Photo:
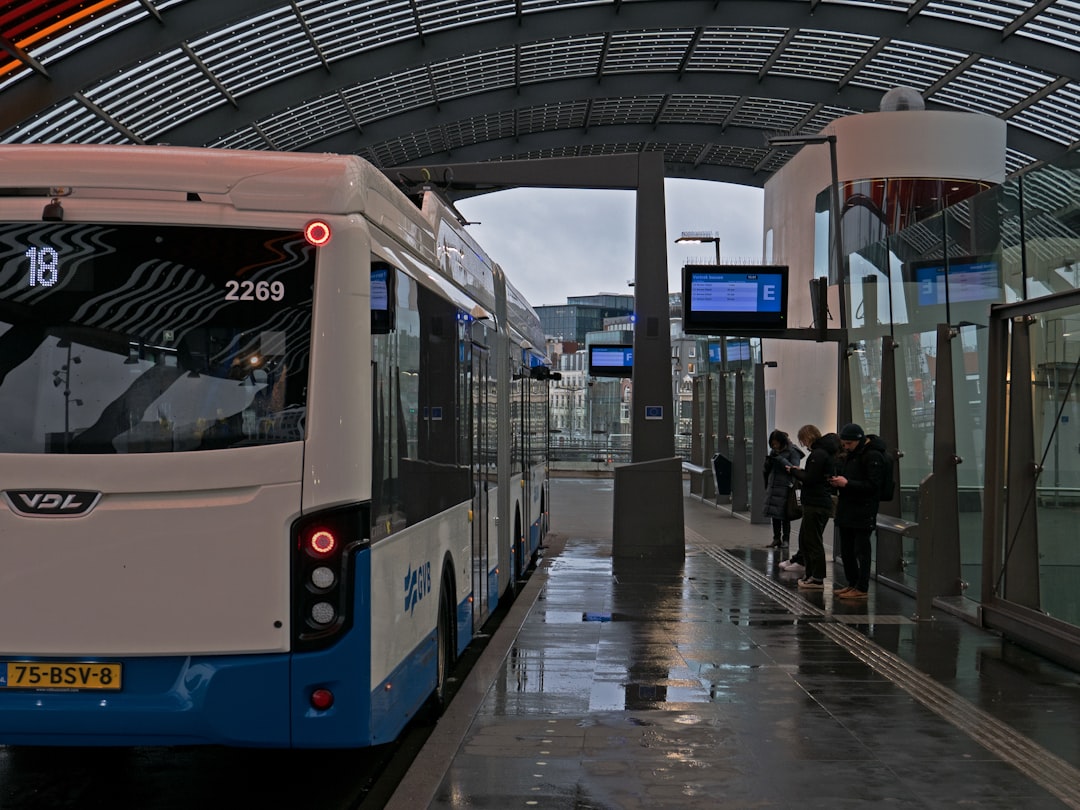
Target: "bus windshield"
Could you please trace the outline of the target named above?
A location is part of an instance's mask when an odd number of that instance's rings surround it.
[[[127,225],[45,221],[0,223],[0,414],[0,452],[101,454],[191,451],[292,441],[303,438],[311,328],[315,251],[298,231],[175,225]]]

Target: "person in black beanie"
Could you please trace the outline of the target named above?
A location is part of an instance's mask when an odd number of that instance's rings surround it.
[[[849,423],[840,428],[839,438],[845,453],[840,473],[829,479],[829,484],[838,491],[838,500],[834,522],[840,536],[842,561],[847,586],[838,590],[834,586],[833,595],[846,600],[866,600],[868,593],[872,554],[870,538],[876,526],[881,484],[886,474],[885,444],[876,437],[867,437],[859,424]]]

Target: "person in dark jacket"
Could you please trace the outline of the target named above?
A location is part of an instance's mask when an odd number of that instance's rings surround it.
[[[850,423],[843,426],[838,436],[845,453],[840,474],[833,477],[829,483],[838,490],[838,502],[834,521],[839,533],[846,588],[833,591],[834,595],[846,600],[866,600],[868,591],[871,562],[871,534],[875,530],[881,484],[885,476],[885,444],[880,438],[865,435],[861,425]]]
[[[811,450],[804,469],[793,466],[788,468],[788,472],[801,483],[803,513],[798,538],[799,552],[802,556],[806,575],[796,583],[801,590],[823,590],[826,571],[826,557],[824,549],[824,530],[831,515],[833,506],[832,499],[834,490],[827,481],[837,473],[837,458],[841,446],[839,437],[833,432],[823,436],[815,425],[805,425],[797,432],[798,442]]]
[[[785,469],[790,466],[798,466],[804,454],[793,445],[788,434],[780,430],[774,430],[769,437],[770,452],[765,460],[763,471],[765,490],[763,514],[772,519],[773,539],[768,547],[773,548],[787,547],[789,543],[791,524],[786,513],[788,490],[794,487],[794,479]]]

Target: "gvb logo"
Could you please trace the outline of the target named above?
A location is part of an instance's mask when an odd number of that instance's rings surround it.
[[[431,562],[425,562],[414,569],[410,567],[404,578],[404,610],[411,615],[419,602],[431,592]]]
[[[27,516],[35,516],[72,517],[87,514],[101,498],[101,492],[71,490],[69,491],[21,490],[19,491],[4,491],[3,495],[9,506],[16,513]]]

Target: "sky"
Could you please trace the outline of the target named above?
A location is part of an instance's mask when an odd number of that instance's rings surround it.
[[[633,292],[626,282],[634,277],[634,191],[516,188],[457,201],[456,207],[471,223],[467,230],[502,268],[511,282],[533,306],[565,303],[568,297],[590,295],[603,292],[625,294]],[[721,260],[742,263],[762,261],[763,191],[759,188],[688,179],[666,179],[665,184],[669,292],[681,289],[681,269],[684,263],[712,263],[716,257],[714,244],[682,245],[673,242],[684,231],[702,231],[720,235]]]

